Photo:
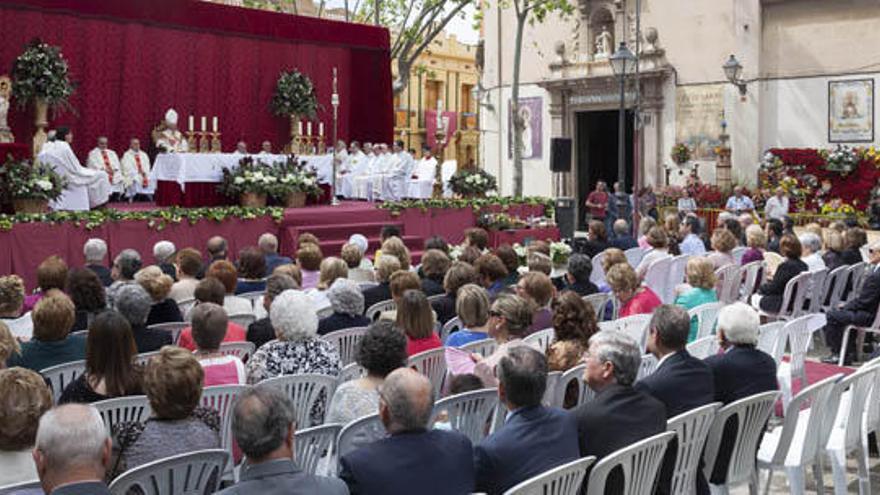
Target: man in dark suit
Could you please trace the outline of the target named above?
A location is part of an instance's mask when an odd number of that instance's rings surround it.
[[[106,242],[98,238],[93,238],[86,241],[83,248],[86,265],[84,266],[95,273],[99,278],[105,287],[109,287],[113,282],[111,275],[111,270],[104,264],[107,253],[107,246]]]
[[[379,407],[379,415],[390,436],[342,456],[340,463],[340,478],[346,482],[353,495],[407,495],[415,493],[422,495],[469,495],[474,489],[473,449],[468,438],[457,432],[428,429],[434,403],[432,384],[426,377],[408,368],[399,368],[388,375],[381,389]]]
[[[294,460],[295,409],[290,399],[282,392],[271,387],[253,387],[244,391],[234,405],[232,423],[232,432],[237,443],[248,460],[238,483],[220,492],[224,495],[254,494],[269,495],[346,495],[350,492],[341,480],[308,474]]]
[[[586,368],[584,378],[596,394],[595,398],[574,410],[578,425],[579,448],[581,457],[593,455],[600,460],[607,455],[641,440],[666,430],[666,412],[664,404],[648,394],[635,390],[633,386],[641,361],[641,354],[638,344],[630,337],[617,331],[601,331],[591,337],[589,350],[585,356]],[[622,473],[612,472],[606,487],[606,494],[623,494]]]
[[[280,274],[273,274],[268,277],[266,281],[266,290],[263,297],[263,306],[267,314],[270,312],[272,300],[286,290],[299,290],[300,288],[294,279],[288,275]],[[276,333],[268,315],[250,324],[247,329],[246,340],[253,343],[258,348],[267,342],[276,339]]]
[[[716,326],[718,335],[724,353],[703,360],[713,372],[715,391],[715,400],[727,404],[759,393],[777,390],[776,364],[772,357],[756,348],[760,320],[756,310],[743,303],[735,303],[720,310]],[[732,440],[736,433],[738,426],[735,418],[731,418],[725,426],[717,460],[710,479],[711,483],[724,483],[733,446]],[[708,493],[708,487],[701,487],[700,493]]]
[[[635,384],[634,389],[650,394],[665,404],[668,419],[714,401],[715,396],[713,376],[712,372],[704,362],[691,356],[686,349],[687,340],[690,327],[690,316],[681,306],[663,305],[655,309],[649,327],[647,350],[659,360],[658,364],[654,372]]]
[[[659,360],[654,372],[635,384],[635,389],[649,394],[664,403],[668,419],[714,401],[714,384],[712,372],[704,362],[691,356],[686,349],[687,340],[690,328],[690,317],[682,307],[673,305],[663,305],[655,309],[649,327],[647,350]],[[658,486],[658,493],[669,493],[677,452],[677,442],[675,438],[667,448]],[[702,470],[698,470],[698,477],[705,483],[702,474]]]
[[[278,254],[278,240],[276,236],[270,233],[264,233],[258,240],[258,247],[263,252],[266,266],[265,276],[270,276],[278,266],[294,263],[291,258],[282,256]]]
[[[638,247],[638,242],[631,234],[629,225],[626,220],[622,219],[614,220],[613,227],[613,236],[609,242],[610,247],[618,248],[625,251],[634,247]]]
[[[597,286],[590,281],[592,269],[592,260],[587,254],[573,253],[569,258],[567,265],[567,272],[564,276],[553,279],[554,285],[559,291],[566,290],[571,290],[582,296],[593,294],[599,292]]]
[[[544,355],[527,346],[512,348],[507,357],[502,357],[497,366],[499,400],[506,408],[508,412],[503,426],[475,447],[476,490],[490,494],[500,494],[519,483],[553,468],[579,458],[577,424],[573,416],[562,410],[543,407],[541,403],[546,386],[547,370],[547,361]]]
[[[111,495],[104,481],[105,475],[111,461],[112,443],[99,413],[93,406],[78,404],[68,404],[55,407],[44,414],[40,419],[33,456],[43,493],[54,495]]]
[[[376,275],[378,286],[368,288],[363,291],[365,311],[369,309],[374,305],[380,302],[386,301],[391,299],[391,295],[389,279],[392,273],[401,269],[400,262],[396,257],[387,254],[381,256],[377,259],[375,265]]]
[[[868,326],[872,324],[880,304],[880,271],[877,266],[880,262],[880,243],[873,243],[869,249],[869,272],[858,294],[840,308],[831,310],[827,314],[827,322],[824,332],[826,340],[831,350],[831,355],[823,359],[823,362],[834,364],[838,362],[844,330],[849,325]],[[847,346],[844,364],[850,365],[855,355],[855,334],[852,334]]]

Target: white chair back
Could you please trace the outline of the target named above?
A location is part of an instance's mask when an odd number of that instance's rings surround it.
[[[163,323],[151,325],[147,328],[158,330],[166,331],[170,333],[172,338],[172,344],[176,345],[178,341],[181,332],[184,329],[191,326],[191,322],[167,322]]]
[[[851,266],[850,271],[851,290],[849,293],[849,297],[851,298],[858,294],[869,272],[867,263],[863,261],[855,264]]]
[[[257,291],[255,292],[251,292],[239,294],[236,296],[241,298],[246,299],[251,302],[252,307],[256,308],[258,304],[261,305],[262,303],[263,297],[265,293],[264,291]]]
[[[234,402],[247,387],[247,385],[222,385],[206,387],[203,389],[200,404],[203,407],[217,411],[221,420],[220,428],[221,438],[221,447],[231,453],[233,445],[231,427]]]
[[[494,389],[476,390],[446,397],[436,402],[433,411],[431,423],[435,422],[441,413],[445,412],[452,429],[461,433],[468,437],[474,445],[478,444],[481,440],[487,436],[495,410],[498,405],[498,391]]]
[[[21,495],[22,493],[29,494],[43,494],[41,482],[39,480],[35,481],[31,481],[7,485],[0,487],[0,495]]]
[[[646,377],[651,375],[656,369],[659,362],[657,358],[652,354],[649,353],[642,355],[639,368],[636,379],[636,381],[642,380]]]
[[[589,387],[583,377],[586,366],[582,364],[569,369],[562,374],[555,388],[555,397],[552,403],[554,407],[563,408],[565,404],[566,393],[571,382],[576,383],[578,392],[577,402],[571,408],[577,407],[591,400],[595,397],[595,393]]]
[[[341,384],[347,381],[358,379],[363,377],[367,375],[367,370],[357,363],[353,362],[343,367],[339,375],[338,379],[338,383]]]
[[[231,355],[237,357],[244,362],[245,362],[252,356],[256,349],[254,342],[244,341],[238,342],[224,342],[220,344],[219,352],[224,355]]]
[[[807,312],[812,313],[816,313],[820,312],[824,301],[827,289],[825,285],[825,281],[828,277],[829,272],[826,267],[821,269],[810,272],[810,279],[805,292],[805,301],[810,301]]]
[[[329,404],[337,383],[337,377],[319,374],[297,374],[271,378],[261,381],[257,386],[268,386],[275,387],[283,391],[293,402],[296,413],[296,424],[305,428],[322,424],[324,418],[312,418],[312,412],[321,397],[325,397],[324,404]]]
[[[729,404],[719,409],[710,431],[704,453],[704,473],[709,479],[718,458],[726,423],[729,418],[735,416],[737,420],[736,438],[730,441],[733,445],[724,484],[729,487],[748,481],[756,491],[757,487],[756,458],[758,443],[779,396],[779,392],[771,391],[747,397]]]
[[[319,338],[332,343],[339,353],[342,366],[346,366],[351,363],[355,362],[358,345],[360,341],[366,333],[369,327],[354,327],[335,331],[325,334]]]
[[[784,329],[785,325],[785,321],[773,321],[761,325],[758,330],[758,338],[757,349],[762,351],[773,357],[778,367],[785,352],[787,337]]]
[[[683,254],[673,257],[667,277],[667,281],[664,294],[660,295],[662,301],[667,304],[672,304],[675,299],[675,287],[685,281],[686,266],[691,256],[686,254]]]
[[[621,493],[628,495],[651,495],[653,491],[657,477],[669,441],[677,434],[671,431],[667,431],[640,441],[606,456],[593,467],[588,481],[587,495],[605,495],[607,480],[612,471],[618,468],[622,470],[624,482]]]
[[[701,360],[714,355],[717,354],[720,347],[716,336],[712,335],[708,335],[708,336],[698,339],[688,344],[686,348],[689,354],[696,358]]]
[[[367,289],[377,287],[379,284],[379,282],[371,281],[362,281],[357,283],[361,291],[363,291]]]
[[[388,299],[390,300],[382,301],[373,305],[365,311],[365,315],[372,321],[378,320],[380,314],[386,311],[396,310],[396,303],[392,300]]]
[[[552,328],[545,328],[547,329],[540,330],[529,335],[523,339],[524,343],[529,345],[540,351],[541,353],[545,353],[548,348],[555,337],[555,330]]]
[[[735,261],[737,265],[742,265],[742,259],[744,255],[748,248],[744,246],[739,246],[732,249],[731,254]]]
[[[339,458],[363,446],[386,437],[387,433],[377,413],[356,419],[343,426],[337,438],[334,450],[337,458]]]
[[[246,329],[248,326],[256,321],[256,318],[253,313],[241,313],[229,315],[229,321],[238,325]]]
[[[337,437],[342,429],[342,425],[338,424],[327,424],[295,431],[295,458],[298,466],[306,473],[312,475],[316,475],[321,459],[329,455]]]
[[[86,364],[85,360],[70,362],[61,364],[40,370],[40,374],[45,378],[52,392],[54,402],[57,403],[63,391],[68,385],[76,380],[80,375],[84,373]]]
[[[716,285],[716,291],[719,301],[729,304],[735,302],[739,297],[739,291],[741,283],[740,273],[740,269],[739,265],[730,264],[717,269],[715,274],[718,281]]]
[[[455,316],[444,324],[441,328],[440,336],[441,342],[445,343],[451,333],[461,330],[464,326],[459,317]]]
[[[837,307],[842,301],[843,296],[850,274],[850,266],[843,265],[830,272],[826,278],[822,292],[824,299],[821,306],[822,311],[826,312]]]
[[[716,402],[699,407],[669,419],[667,423],[667,430],[675,433],[677,440],[677,445],[675,465],[671,481],[670,494],[685,494],[696,493],[697,474],[703,450],[716,414],[722,403]]]
[[[135,364],[139,366],[146,367],[148,364],[151,358],[158,355],[160,351],[150,351],[152,352],[138,353],[134,358]]]
[[[602,263],[605,257],[605,253],[604,251],[594,256],[591,261],[592,267],[589,281],[597,285],[605,282],[605,276],[604,269]]]
[[[579,493],[588,469],[595,461],[595,456],[588,456],[566,463],[520,483],[505,491],[503,495],[575,495]]]
[[[640,263],[645,254],[645,250],[639,247],[634,247],[624,251],[625,256],[629,264],[635,269]]]
[[[556,390],[559,384],[563,372],[559,371],[552,371],[547,374],[546,386],[542,402],[545,407],[555,407],[554,403],[556,395]]]
[[[876,373],[880,372],[880,367],[863,367],[856,372],[840,380],[836,385],[841,395],[848,393],[849,401],[841,401],[837,419],[841,422],[834,427],[844,428],[844,444],[846,451],[850,451],[858,446],[862,441],[864,432],[862,420],[867,408],[866,404],[876,379]]]
[[[438,397],[442,389],[444,379],[447,372],[445,354],[445,348],[441,347],[419,353],[409,357],[407,366],[412,368],[429,378],[433,386],[435,398]]]
[[[788,281],[784,290],[782,304],[776,318],[781,319],[790,319],[795,318],[803,313],[804,302],[811,277],[811,272],[802,272]]]
[[[147,397],[143,395],[136,395],[113,398],[91,403],[98,411],[102,418],[107,429],[108,435],[113,435],[115,427],[121,423],[132,422],[143,422],[151,415],[152,411]]]
[[[442,299],[446,297],[446,295],[444,294],[434,294],[436,295],[427,296],[427,299],[429,303],[433,303],[434,302]]]
[[[216,491],[229,456],[224,449],[209,449],[174,456],[148,463],[125,472],[114,480],[108,488],[113,495],[126,495],[131,492],[137,493],[136,488],[144,495],[202,495]]]
[[[469,352],[482,355],[483,357],[488,357],[496,350],[498,345],[496,340],[492,338],[488,338],[470,342],[461,346],[460,349]]]
[[[688,312],[692,319],[696,317],[698,325],[698,330],[696,339],[700,339],[714,334],[718,315],[721,309],[725,304],[720,302],[702,304],[691,309]]]
[[[763,261],[759,260],[759,261],[750,262],[740,267],[740,278],[742,281],[742,286],[740,290],[739,299],[740,301],[748,303],[749,298],[756,292],[760,284],[761,275],[764,273],[765,265]]]
[[[195,305],[196,302],[194,298],[188,298],[177,302],[177,304],[181,314],[185,316],[189,314],[189,313]]]
[[[609,302],[613,301],[613,295],[610,293],[603,293],[599,292],[585,296],[582,299],[593,307],[595,313],[598,321],[605,321],[606,308]]]
[[[652,290],[664,303],[668,302],[663,298],[672,293],[668,286],[672,283],[669,275],[672,267],[672,263],[673,257],[667,256],[650,263],[644,276],[644,284]]]
[[[606,322],[600,322],[599,325],[600,330],[613,330],[621,332],[633,338],[639,346],[643,354],[646,347],[646,340],[648,328],[652,314],[636,314]]]

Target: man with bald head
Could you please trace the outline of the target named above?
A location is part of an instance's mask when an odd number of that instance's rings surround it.
[[[156,183],[155,179],[150,179],[151,166],[149,157],[141,148],[140,140],[134,137],[130,142],[130,147],[123,155],[121,164],[123,172],[127,181],[127,196],[151,196],[155,193]]]
[[[106,172],[111,186],[111,190],[114,196],[118,196],[124,192],[130,180],[123,172],[119,158],[115,151],[109,148],[107,137],[102,136],[98,138],[96,148],[92,149],[89,154],[87,160],[87,168],[94,170]]]
[[[214,236],[209,239],[206,245],[206,250],[210,258],[209,263],[218,260],[226,260],[228,255],[228,245],[226,240],[220,236]]]
[[[418,493],[422,495],[458,495],[471,493],[474,488],[473,450],[469,439],[458,432],[428,429],[434,404],[432,383],[424,376],[408,368],[399,368],[388,375],[380,390],[379,416],[389,436],[345,455],[340,459],[341,471],[340,476],[348,485],[352,495],[399,495]]]
[[[56,407],[45,413],[40,420],[37,433],[33,457],[44,493],[52,495],[109,495],[110,491],[104,483],[105,474],[110,464],[112,444],[98,411],[91,405],[69,404]]]

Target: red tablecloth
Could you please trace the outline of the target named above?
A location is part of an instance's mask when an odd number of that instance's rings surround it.
[[[557,227],[522,229],[499,231],[489,231],[489,245],[494,248],[504,244],[514,245],[515,243],[524,244],[528,241],[543,240],[548,240],[558,241],[560,238],[560,233]]]

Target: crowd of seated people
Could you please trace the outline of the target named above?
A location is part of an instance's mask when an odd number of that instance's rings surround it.
[[[779,311],[786,282],[804,271],[861,263],[864,230],[838,227],[796,235],[727,218],[710,234],[692,216],[658,225],[645,222],[642,238],[614,242],[630,229],[614,227],[611,239],[601,222],[591,222],[589,252],[571,254],[565,274],[554,278],[548,243],[536,241],[528,250],[524,267],[511,245],[490,249],[485,230],[468,229],[463,248],[453,250],[441,239],[429,239],[420,260],[415,260],[397,230],[385,229],[380,250],[370,253],[366,237],[355,234],[342,248],[342,257],[324,256],[319,238],[302,233],[293,257],[280,256],[274,235],[262,235],[256,247],[243,247],[232,260],[226,240],[212,237],[203,253],[191,246],[169,254],[169,245],[157,243],[151,266],[133,249],[122,250],[106,268],[106,243],[92,238],[84,246],[87,264],[74,268],[55,256],[39,265],[37,289],[30,295],[17,275],[0,278],[0,421],[0,485],[39,479],[45,493],[65,493],[62,484],[85,485],[95,493],[108,493],[105,485],[127,470],[177,454],[221,447],[221,411],[202,407],[202,389],[220,385],[246,386],[230,410],[232,435],[247,460],[238,483],[226,487],[224,493],[326,493],[389,494],[418,492],[443,494],[480,492],[499,494],[525,480],[583,456],[603,456],[667,429],[667,419],[711,402],[729,403],[777,387],[775,360],[756,348],[760,310]],[[686,311],[717,300],[715,269],[758,260],[775,248],[784,259],[777,267],[767,267],[750,305],[736,302],[721,309],[714,330],[723,353],[702,360],[690,355],[685,347],[696,338],[698,324]],[[388,435],[339,457],[337,479],[306,474],[293,456],[295,431],[322,424],[345,424],[376,413]],[[275,388],[256,385],[277,377],[310,374],[338,377],[347,363],[327,335],[356,327],[361,333],[353,357],[361,372],[320,397],[305,424],[295,424],[293,402]],[[437,397],[484,388],[496,389],[505,420],[475,444],[433,411]],[[411,356],[447,347],[461,349],[479,340],[495,343],[486,354],[471,354],[472,372],[450,376],[442,389],[409,366]],[[829,312],[825,332],[834,353],[840,352],[842,330],[849,323],[870,323],[880,301],[880,275],[874,271],[845,306]],[[677,252],[691,254],[673,304],[666,304],[643,277],[651,263]],[[143,394],[152,410],[148,420],[119,424],[109,436],[91,402]],[[580,367],[593,396],[584,403],[575,383],[568,384],[558,409],[545,404],[549,373]],[[651,315],[643,345],[614,330],[600,330],[599,321],[639,314]],[[82,360],[83,372],[54,396],[39,373],[53,366]],[[719,461],[698,481],[700,494],[712,483],[724,483],[735,425],[725,430]],[[74,453],[88,476],[73,480],[55,457],[59,449]],[[251,342],[254,352],[243,358],[224,351],[224,343]],[[637,242],[649,246],[634,268],[622,249]],[[651,374],[637,381],[644,350],[659,362]],[[608,292],[617,304],[596,308],[583,297]],[[529,335],[550,329],[554,336],[545,348],[538,348]],[[667,454],[657,491],[668,490],[671,454]],[[601,283],[591,281],[594,255],[603,254]],[[620,493],[623,473],[612,474],[605,493]],[[880,265],[880,245],[871,245],[869,263]],[[457,326],[444,342],[440,329],[455,318]],[[387,301],[389,305],[374,316],[370,307]],[[748,248],[740,259],[733,253],[736,247]],[[160,325],[180,323],[174,332]]]

